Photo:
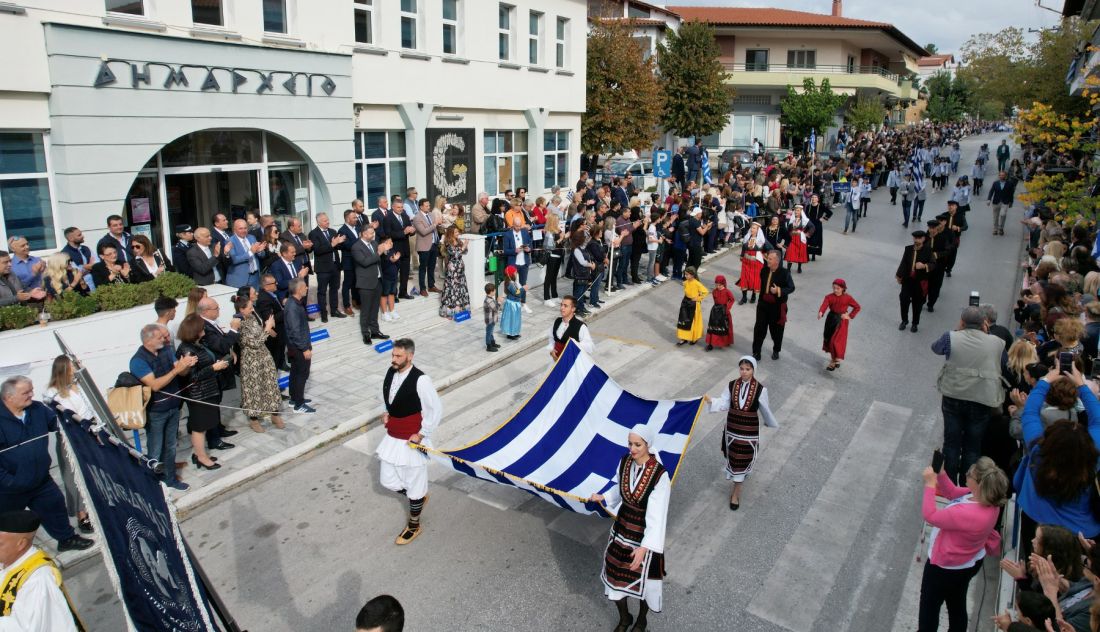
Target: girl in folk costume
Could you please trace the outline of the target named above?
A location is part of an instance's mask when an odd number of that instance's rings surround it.
[[[857,301],[847,294],[846,282],[839,278],[833,281],[832,292],[825,297],[819,309],[818,320],[827,315],[824,330],[823,351],[829,353],[831,360],[826,369],[832,371],[840,367],[840,360],[844,360],[848,333],[849,321],[857,315],[861,308]]]
[[[732,345],[734,341],[732,326],[731,309],[736,299],[726,286],[726,280],[724,276],[718,275],[715,280],[715,288],[713,294],[714,305],[710,313],[706,338],[706,350],[710,351],[715,347],[724,347]]]
[[[522,322],[522,306],[521,301],[524,287],[518,282],[516,266],[508,265],[505,270],[504,294],[506,298],[500,322],[500,328],[509,340],[519,339]]]
[[[742,291],[742,297],[739,303],[743,305],[748,301],[749,292],[752,296],[751,302],[756,303],[757,294],[760,290],[760,274],[764,261],[764,252],[768,245],[765,239],[759,223],[753,221],[743,240],[741,260],[742,265],[740,278],[738,284]]]
[[[647,627],[647,611],[662,612],[662,581],[665,574],[663,553],[671,482],[668,474],[656,457],[653,445],[655,433],[649,426],[638,424],[628,434],[629,453],[622,457],[610,487],[605,494],[592,494],[590,501],[604,504],[616,517],[605,552],[603,568],[601,575],[607,597],[616,603],[620,619],[614,632],[644,632]],[[626,597],[633,597],[640,600],[639,613],[636,620],[630,614]]]
[[[793,264],[797,264],[797,272],[802,274],[802,264],[809,262],[808,251],[808,240],[815,230],[814,226],[806,215],[801,204],[797,204],[787,227],[790,238],[790,243],[786,258],[788,271],[790,271]]]
[[[725,430],[723,434],[721,447],[726,460],[725,472],[728,479],[732,479],[734,483],[729,505],[731,510],[739,509],[740,497],[745,479],[752,472],[759,450],[761,419],[767,427],[777,428],[778,424],[770,408],[767,389],[755,379],[756,361],[752,356],[745,355],[739,361],[740,378],[729,383],[722,396],[715,400],[705,397],[710,403],[709,412],[728,411]]]
[[[684,295],[679,312],[677,327],[678,346],[688,343],[694,345],[703,335],[703,326],[701,302],[709,293],[703,284],[698,281],[695,268],[690,266],[684,270]]]

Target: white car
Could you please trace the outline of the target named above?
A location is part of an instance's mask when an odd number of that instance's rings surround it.
[[[652,162],[641,160],[621,160],[610,163],[610,171],[614,176],[622,178],[629,173],[633,178],[634,185],[639,191],[644,191],[657,185],[657,180],[653,173],[653,167]]]

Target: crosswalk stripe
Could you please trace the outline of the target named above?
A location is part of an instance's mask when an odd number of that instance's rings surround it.
[[[761,589],[749,604],[748,612],[796,632],[809,632],[821,610],[875,497],[872,487],[877,488],[893,458],[912,413],[911,409],[874,401],[862,421],[859,428],[814,502],[777,560]]]
[[[741,519],[749,511],[734,513],[726,509],[731,485],[722,474],[723,465],[716,449],[697,453],[693,450],[697,445],[716,446],[718,441],[710,436],[715,424],[721,433],[725,423],[721,416],[711,415],[704,420],[711,426],[705,434],[698,429],[689,449],[689,461],[698,458],[713,459],[714,482],[704,490],[693,491],[691,504],[676,514],[684,518],[671,520],[671,533],[665,538],[669,543],[692,542],[691,548],[686,550],[676,547],[671,554],[675,556],[675,572],[669,575],[669,581],[689,588],[694,584],[700,571],[707,566],[730,540]],[[800,384],[775,413],[780,429],[762,428],[762,450],[753,473],[747,478],[744,504],[746,510],[751,510],[754,503],[766,496],[765,490],[812,428],[835,395],[835,391],[812,384]],[[673,498],[679,491],[673,488]]]

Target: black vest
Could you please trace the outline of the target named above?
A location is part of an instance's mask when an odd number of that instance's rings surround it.
[[[571,319],[565,331],[563,336],[559,337],[557,333],[558,329],[564,320],[559,316],[554,322],[552,330],[552,334],[553,338],[556,343],[563,343],[571,339],[575,340],[579,342],[579,336],[580,328],[585,324],[580,319],[575,317]]]
[[[391,367],[387,371],[383,384],[383,396],[387,411],[392,417],[406,417],[413,414],[422,412],[422,406],[416,388],[418,378],[423,374],[417,367],[412,366],[409,373],[397,391],[393,401],[389,400],[390,389],[396,370]]]

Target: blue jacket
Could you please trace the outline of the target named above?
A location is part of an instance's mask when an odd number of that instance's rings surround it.
[[[305,309],[300,302],[294,299],[288,299],[285,306],[284,321],[286,332],[287,346],[300,351],[312,349],[307,315]]]
[[[0,493],[20,493],[35,490],[49,479],[51,460],[48,449],[49,445],[48,439],[43,438],[0,453]],[[0,449],[5,449],[23,442],[41,437],[58,428],[56,415],[52,409],[35,400],[24,412],[26,422],[22,421],[11,413],[6,406],[0,405]]]
[[[1018,504],[1025,513],[1039,524],[1053,524],[1065,527],[1073,533],[1082,532],[1087,538],[1100,534],[1100,523],[1093,517],[1090,507],[1090,497],[1094,492],[1091,485],[1073,502],[1057,503],[1040,495],[1035,488],[1032,469],[1039,452],[1036,446],[1044,431],[1040,413],[1051,384],[1045,380],[1040,380],[1029,394],[1021,416],[1023,436],[1031,457],[1025,459],[1013,479],[1017,485]],[[1100,445],[1100,402],[1085,385],[1078,388],[1078,396],[1085,407],[1088,418],[1088,431],[1095,445]]]
[[[295,273],[292,276],[287,268],[286,261],[280,256],[271,265],[268,272],[275,278],[277,290],[276,294],[280,300],[287,299],[288,282],[293,278],[297,278],[297,274],[300,268],[295,262],[291,262]]]
[[[257,274],[260,267],[259,261],[249,249],[245,249],[237,236],[233,235],[231,239],[233,246],[230,251],[230,259],[225,280],[225,284],[229,286],[239,288],[249,284],[249,274],[250,260],[255,260]],[[247,235],[246,240],[249,248],[257,242],[251,235]]]
[[[526,229],[521,229],[521,239],[522,243],[517,244],[513,230],[506,231],[503,236],[503,252],[507,259],[507,265],[515,265],[518,250],[523,246],[532,246],[532,240],[530,231]],[[531,257],[532,253],[526,253],[525,261],[528,266],[531,262]]]

